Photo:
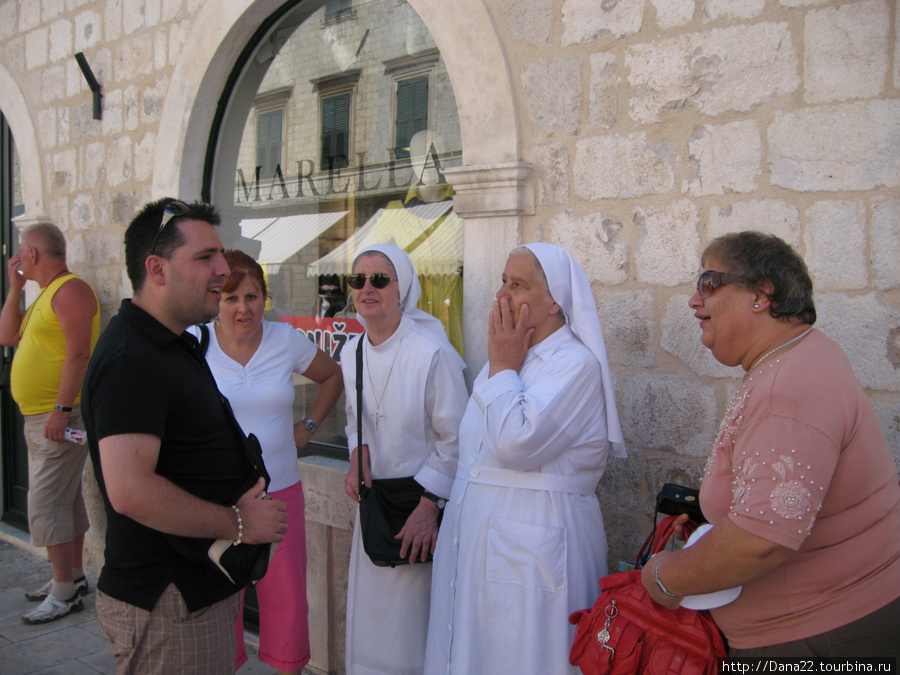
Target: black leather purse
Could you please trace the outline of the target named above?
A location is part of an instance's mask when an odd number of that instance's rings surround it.
[[[414,476],[372,480],[372,487],[366,486],[363,479],[362,442],[362,378],[363,359],[362,350],[365,333],[358,341],[356,353],[357,425],[360,527],[364,549],[374,565],[381,567],[393,567],[409,563],[409,559],[400,557],[402,541],[395,539],[412,512],[418,506],[425,489],[415,481]],[[433,561],[433,555],[429,553],[427,562]]]

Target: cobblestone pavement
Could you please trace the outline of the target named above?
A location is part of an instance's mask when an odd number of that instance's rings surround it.
[[[95,579],[89,579],[91,592],[84,600],[85,606],[83,610],[46,624],[28,626],[21,621],[21,615],[36,606],[24,598],[24,590],[39,587],[53,576],[49,561],[6,540],[0,540],[0,672],[4,675],[95,675],[99,673],[114,675],[114,661],[107,642],[100,630],[94,606]],[[238,675],[271,675],[277,671],[258,661],[255,646],[248,641],[247,648],[249,661],[238,671]]]

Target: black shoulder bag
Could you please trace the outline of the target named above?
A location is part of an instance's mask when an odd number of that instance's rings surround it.
[[[357,425],[360,528],[364,549],[374,565],[381,567],[392,567],[409,564],[409,560],[400,557],[402,541],[395,538],[421,500],[425,489],[415,481],[414,477],[407,477],[372,480],[372,487],[367,487],[364,482],[362,454],[362,394],[363,342],[366,338],[364,333],[358,341],[356,353]],[[426,562],[431,562],[433,557],[430,552]],[[439,514],[439,524],[443,513]]]
[[[265,574],[275,548],[274,544],[236,544],[227,539],[195,538],[166,534],[166,538],[172,547],[187,559],[203,566],[208,575],[218,581],[223,581],[223,575],[230,582],[240,588],[256,584]],[[221,396],[226,415],[241,445],[241,449],[247,469],[247,478],[225,505],[235,505],[240,497],[255,485],[259,478],[264,478],[266,490],[270,482],[270,477],[263,461],[261,446],[254,433],[245,436],[226,397]],[[206,325],[200,325],[201,337],[199,341],[201,354],[205,354],[209,341],[209,334]],[[271,499],[264,492],[261,499]],[[212,376],[207,364],[207,372]]]

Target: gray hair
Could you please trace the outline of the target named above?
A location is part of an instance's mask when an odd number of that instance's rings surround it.
[[[23,231],[22,236],[23,242],[26,237],[36,237],[40,240],[38,245],[34,245],[43,255],[65,261],[66,257],[66,241],[64,236],[60,229],[55,225],[51,223],[44,222],[35,224],[28,227]]]

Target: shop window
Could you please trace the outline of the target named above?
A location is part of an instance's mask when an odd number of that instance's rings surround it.
[[[396,122],[396,134],[395,157],[400,158],[406,158],[410,156],[410,143],[413,137],[418,133],[426,130],[428,121],[428,77],[419,77],[411,80],[403,80],[397,83]]]
[[[345,0],[326,3],[295,2],[284,6],[263,25],[234,68],[223,116],[214,129],[214,156],[204,180],[204,194],[222,213],[221,235],[226,248],[240,248],[254,256],[266,270],[270,296],[265,318],[291,324],[339,361],[349,336],[363,330],[355,315],[346,279],[358,251],[374,243],[392,243],[407,251],[415,263],[422,289],[419,307],[440,318],[454,347],[462,354],[462,301],[463,223],[453,211],[452,192],[442,171],[462,163],[461,135],[455,98],[441,54],[411,4],[395,0]],[[304,452],[347,458],[344,405],[340,402]],[[295,418],[303,417],[315,388],[296,377]]]

